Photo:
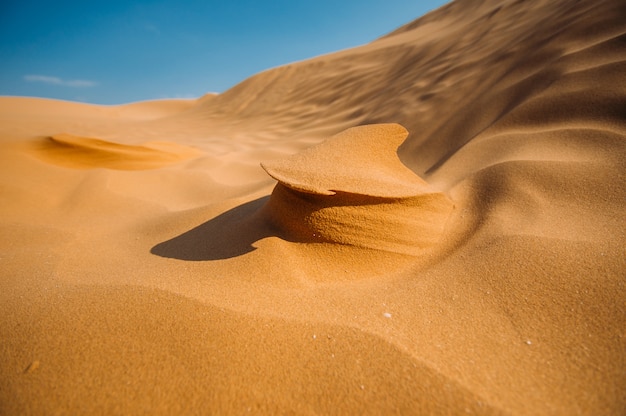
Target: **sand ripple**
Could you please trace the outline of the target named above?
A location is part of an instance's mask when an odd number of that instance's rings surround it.
[[[105,168],[121,170],[138,170],[158,168],[198,156],[200,152],[187,146],[171,143],[154,143],[137,146],[116,143],[100,139],[83,137],[64,133],[47,137],[42,141],[38,142],[33,153],[39,158],[51,163],[69,167],[82,169],[91,168]]]

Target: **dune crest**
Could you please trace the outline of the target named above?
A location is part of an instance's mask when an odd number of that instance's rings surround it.
[[[46,137],[43,142],[38,142],[33,154],[50,163],[79,169],[98,168],[106,168],[120,170],[141,170],[158,168],[198,156],[200,152],[187,146],[171,143],[151,143],[137,146],[115,143],[100,139],[83,137],[64,133]]]
[[[438,241],[453,207],[447,196],[436,190],[402,164],[397,155],[397,149],[408,135],[408,131],[400,125],[392,123],[360,126],[348,129],[300,153],[274,162],[261,164],[268,174],[279,181],[273,191],[265,210],[270,222],[290,239],[307,242],[331,242],[404,254],[417,255]]]

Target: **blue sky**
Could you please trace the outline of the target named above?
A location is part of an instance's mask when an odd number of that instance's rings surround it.
[[[162,98],[188,98],[200,96],[207,92],[222,92],[248,77],[265,69],[367,43],[444,4],[442,0],[423,1],[397,0],[279,0],[268,1],[242,0],[205,1],[187,0],[135,1],[3,0],[0,5],[0,95],[34,96],[104,104],[114,104]]]

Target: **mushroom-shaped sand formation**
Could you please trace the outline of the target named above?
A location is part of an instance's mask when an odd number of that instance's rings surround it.
[[[350,128],[300,153],[281,160],[261,164],[268,174],[279,182],[274,189],[265,210],[271,224],[279,229],[287,238],[304,242],[329,242],[412,255],[418,255],[438,242],[454,205],[448,197],[431,186],[404,165],[397,156],[397,149],[408,136],[408,130],[397,124],[376,124]]]

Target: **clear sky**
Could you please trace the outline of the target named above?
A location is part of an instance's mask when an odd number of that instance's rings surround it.
[[[0,95],[34,96],[104,104],[114,104],[162,98],[188,98],[200,96],[207,92],[222,92],[248,77],[265,69],[367,43],[444,4],[445,0],[221,0],[162,0],[158,1],[118,0],[0,0]]]

